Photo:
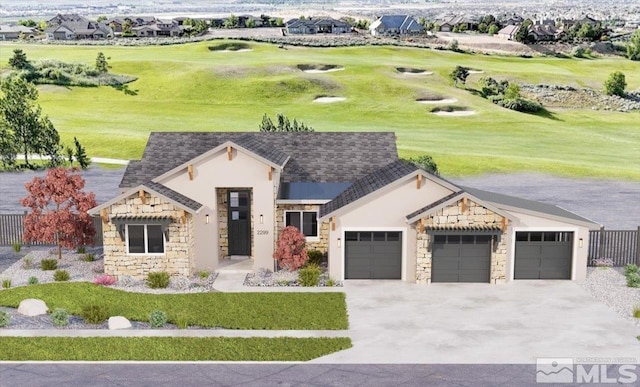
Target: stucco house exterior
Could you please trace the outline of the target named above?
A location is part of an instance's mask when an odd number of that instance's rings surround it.
[[[589,230],[599,228],[598,224],[558,207],[456,185],[398,158],[394,134],[375,132],[299,132],[295,133],[233,132],[188,133],[184,132],[151,133],[142,160],[130,161],[120,185],[121,195],[89,211],[93,215],[102,217],[105,274],[144,278],[151,271],[167,271],[174,275],[190,275],[201,269],[214,270],[230,256],[243,256],[252,260],[254,269],[275,267],[272,255],[279,233],[285,226],[294,225],[305,234],[309,248],[327,252],[329,275],[335,279],[394,279],[423,284],[434,282],[472,282],[501,283],[521,279],[583,279],[586,275]]]
[[[369,28],[370,32],[373,36],[406,35],[419,34],[424,32],[424,27],[412,17],[407,15],[385,15],[373,22]]]

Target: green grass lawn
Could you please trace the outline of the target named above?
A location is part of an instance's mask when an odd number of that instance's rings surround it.
[[[112,337],[108,338],[102,337],[77,338],[67,337],[0,337],[1,359],[5,361],[106,361],[127,360],[150,361],[306,361],[351,347],[351,340],[347,338],[223,338],[140,337],[134,338]]]
[[[544,57],[527,58],[461,53],[401,47],[291,48],[284,50],[275,45],[251,43],[252,52],[215,52],[208,49],[212,41],[174,46],[115,47],[1,44],[0,65],[5,67],[14,47],[22,48],[31,60],[50,58],[93,64],[98,51],[105,52],[113,72],[139,77],[124,90],[108,87],[89,88],[44,86],[40,88],[40,103],[68,144],[77,135],[92,157],[140,158],[150,131],[256,131],[263,115],[280,112],[303,121],[319,131],[393,131],[397,133],[400,156],[409,156],[426,153],[434,157],[444,175],[465,175],[492,172],[537,171],[569,176],[590,176],[640,180],[640,112],[628,113],[586,110],[551,110],[552,117],[519,113],[501,108],[482,98],[451,84],[447,76],[457,64],[482,70],[486,73],[470,75],[467,84],[471,88],[482,75],[519,82],[559,84],[600,89],[609,73],[619,70],[626,74],[629,91],[640,88],[640,63],[619,58],[567,59]],[[418,104],[414,100],[426,94],[435,94],[459,99],[455,105],[475,110],[478,114],[468,117],[440,117],[429,113],[433,106]],[[329,64],[345,66],[345,70],[322,74],[307,74],[297,69],[296,64]],[[435,72],[429,76],[401,75],[395,67],[419,68]],[[345,102],[330,104],[312,103],[318,95],[347,97]]]
[[[34,298],[44,300],[49,309],[64,308],[71,314],[79,315],[84,305],[98,304],[106,306],[110,316],[120,315],[134,321],[148,321],[150,313],[154,310],[161,310],[167,313],[170,322],[174,322],[177,316],[182,316],[188,320],[189,325],[235,329],[302,330],[335,330],[348,328],[348,323],[344,293],[217,293],[161,294],[133,293],[81,282],[70,282],[66,283],[54,283],[17,287],[0,291],[0,305],[17,308],[23,299]]]

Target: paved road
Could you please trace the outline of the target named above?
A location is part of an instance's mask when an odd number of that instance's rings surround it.
[[[525,387],[535,385],[535,366],[531,365],[321,365],[287,364],[115,364],[95,363],[91,364],[0,364],[0,386],[26,386],[30,387],[49,386],[85,387],[118,386],[233,386],[237,385],[266,387],[271,386],[426,386],[471,386],[476,387],[504,385]]]
[[[0,246],[0,274],[19,259],[21,257],[14,253],[11,246]]]

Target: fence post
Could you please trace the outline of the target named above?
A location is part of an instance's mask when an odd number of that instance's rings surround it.
[[[605,227],[601,225],[599,239],[599,249],[598,258],[603,258],[604,254],[604,250],[605,232]]]
[[[636,265],[640,266],[640,227],[639,225],[637,229],[636,240]]]

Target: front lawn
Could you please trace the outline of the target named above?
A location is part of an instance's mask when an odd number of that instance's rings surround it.
[[[0,306],[16,308],[23,299],[34,298],[44,300],[49,309],[64,308],[71,314],[79,315],[83,306],[95,304],[104,305],[108,310],[110,316],[120,315],[134,321],[148,321],[150,313],[154,310],[162,310],[168,314],[170,322],[175,322],[176,317],[185,318],[190,325],[231,329],[307,330],[335,330],[348,328],[348,323],[344,293],[217,293],[161,294],[132,293],[82,282],[71,282],[67,283],[54,283],[17,287],[0,291]]]
[[[232,338],[214,337],[206,338],[162,337],[137,337],[133,338],[117,337],[92,337],[84,338],[62,337],[0,337],[0,348],[2,348],[2,360],[9,361],[113,361],[118,360],[161,361],[306,361],[351,347],[351,340],[347,338]]]

